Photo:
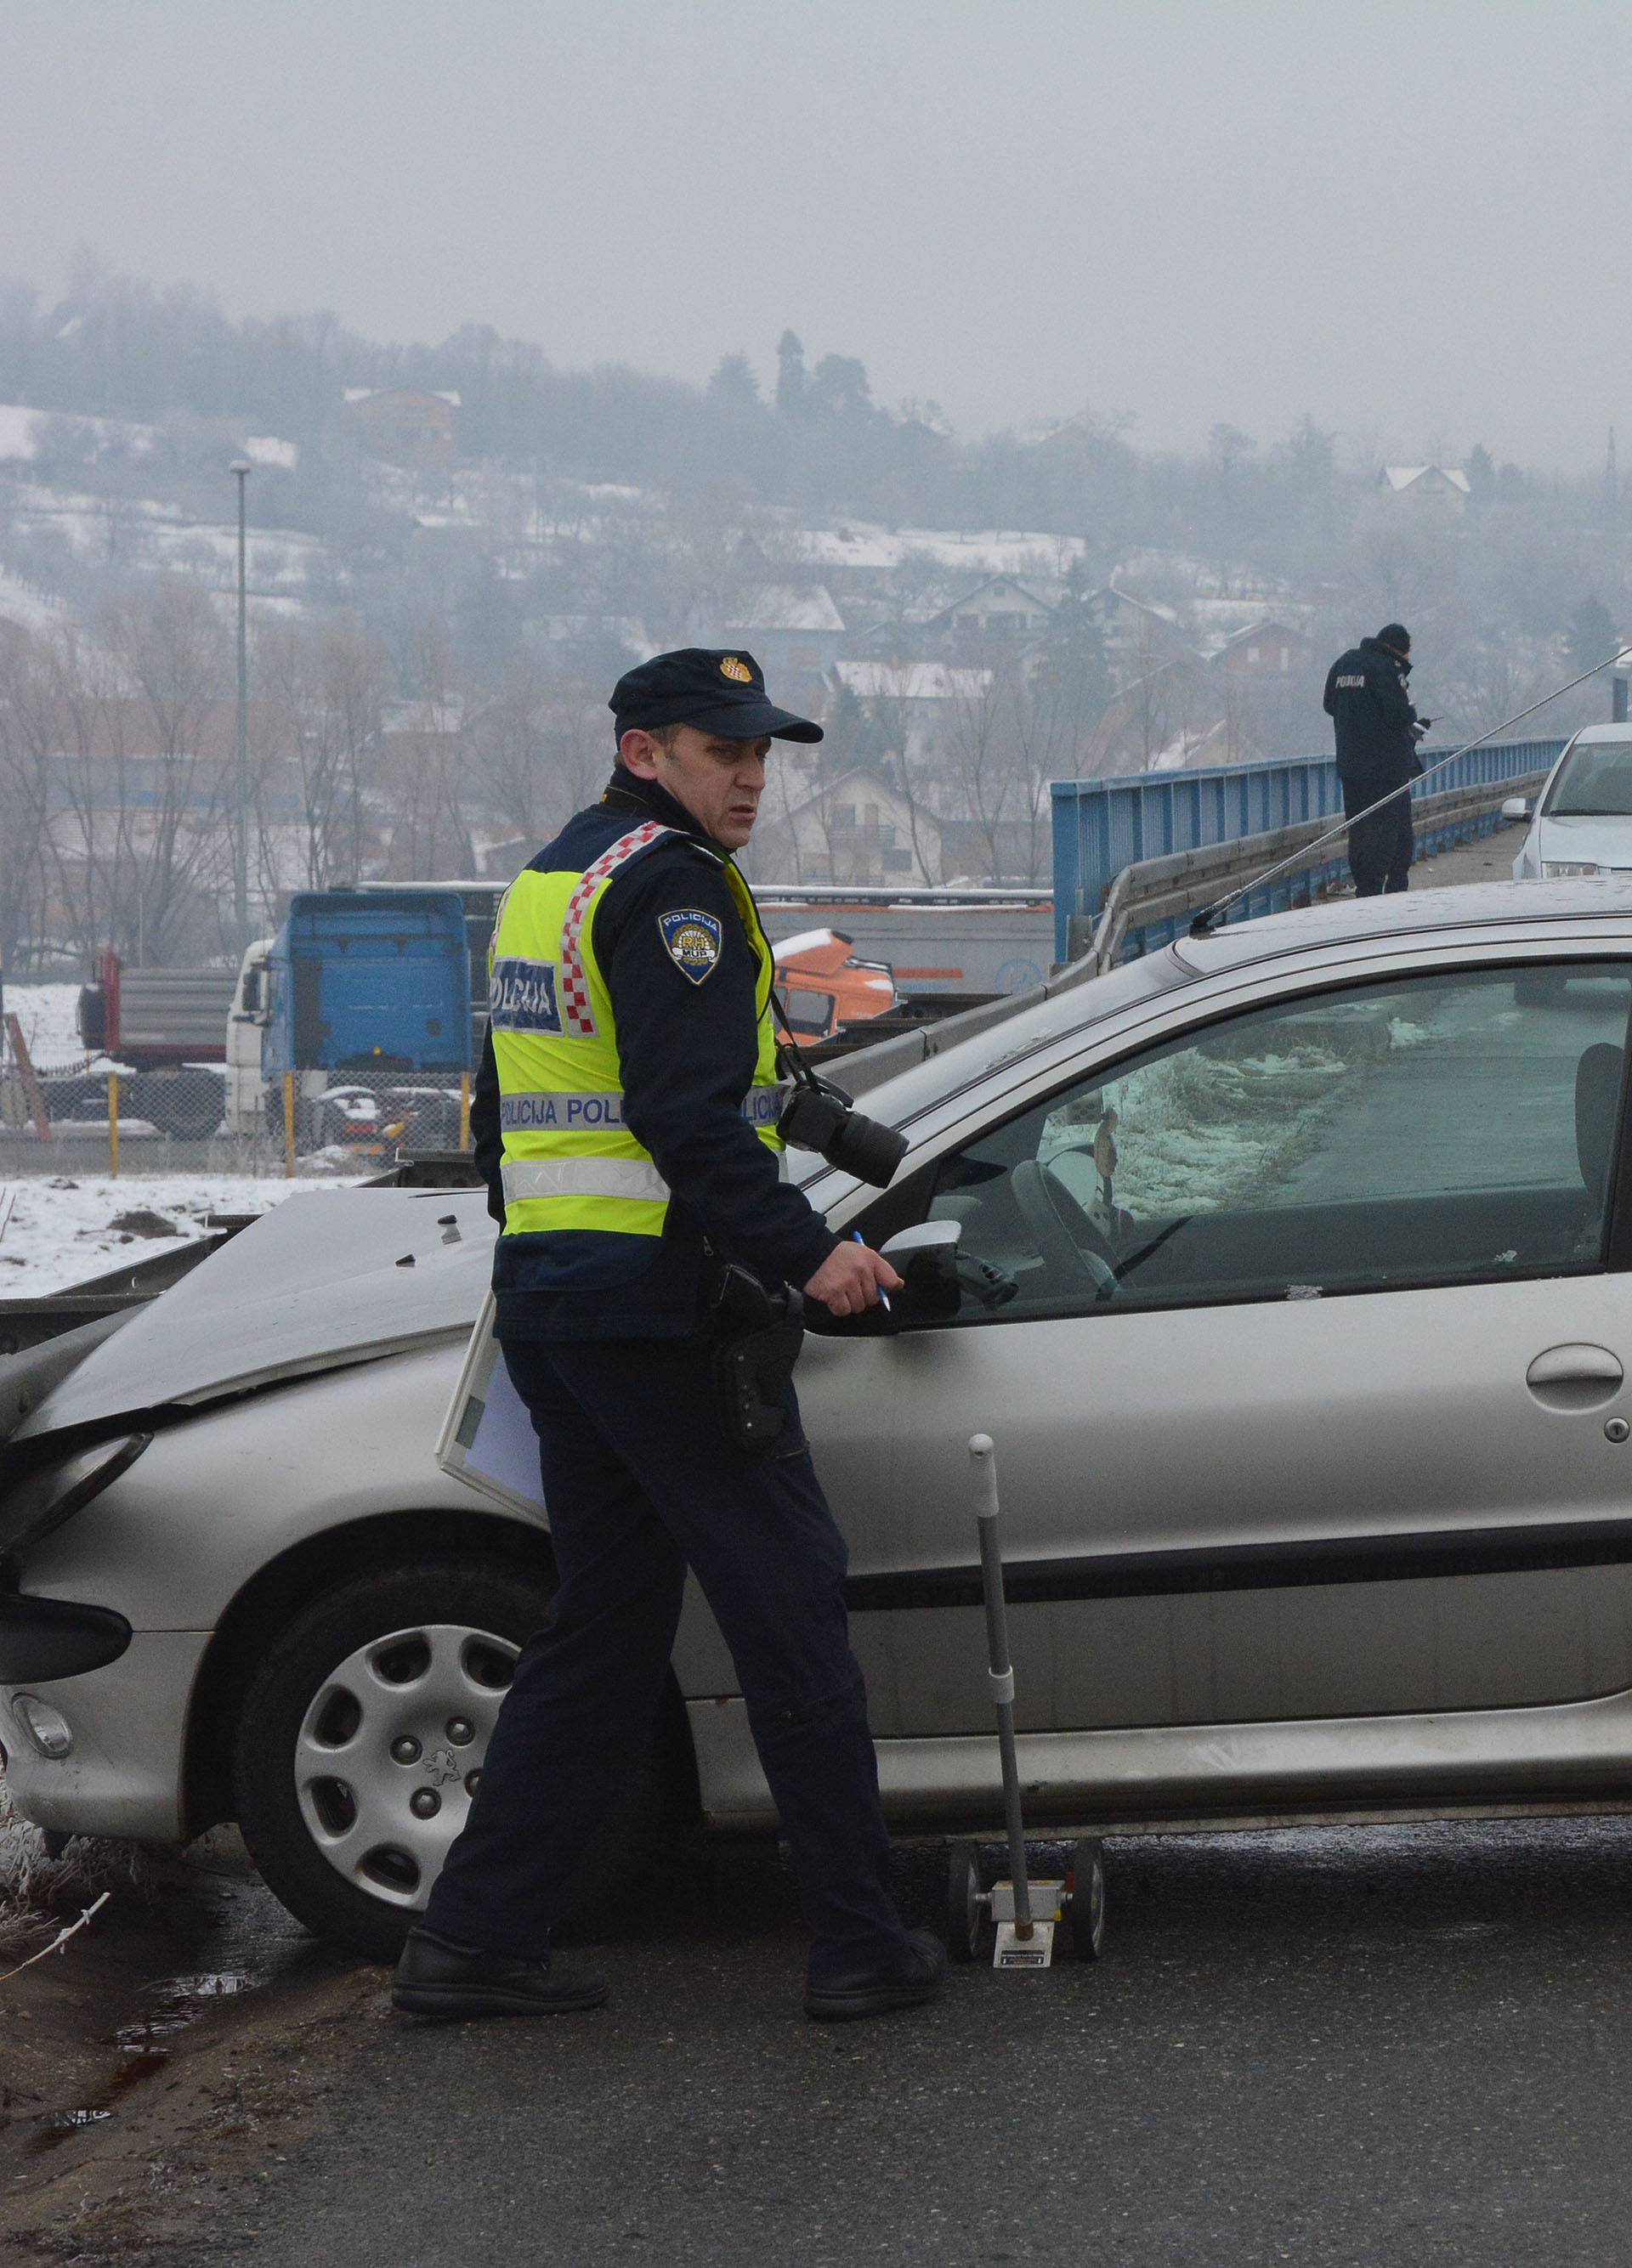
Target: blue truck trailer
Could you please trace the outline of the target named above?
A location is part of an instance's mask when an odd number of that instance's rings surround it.
[[[262,1123],[281,1124],[284,1074],[294,1074],[303,1146],[317,1137],[351,1142],[372,1127],[383,1138],[393,1124],[406,1119],[418,1145],[457,1129],[461,1079],[474,1067],[469,968],[464,909],[456,891],[374,889],[296,892],[277,937],[253,944],[245,956],[228,1030],[229,1123],[247,1132]]]
[[[272,1012],[262,1036],[262,1067],[268,1076],[315,1070],[348,1074],[437,1073],[456,1077],[472,1067],[467,948],[462,907],[454,893],[297,892],[267,963],[272,983]]]

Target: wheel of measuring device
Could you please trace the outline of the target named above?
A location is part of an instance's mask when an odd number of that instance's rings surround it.
[[[1079,1839],[1072,1847],[1071,1867],[1073,1888],[1067,1919],[1074,1950],[1080,1959],[1097,1960],[1103,1950],[1105,1914],[1105,1892],[1102,1846],[1097,1837]]]
[[[947,1902],[947,1938],[952,1960],[967,1963],[978,1960],[987,1911],[982,1900],[978,1852],[975,1844],[966,1842],[952,1845],[949,1856]]]

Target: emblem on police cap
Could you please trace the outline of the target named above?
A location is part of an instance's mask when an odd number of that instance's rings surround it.
[[[694,983],[700,984],[710,975],[720,958],[723,939],[722,923],[713,916],[699,909],[678,909],[658,916],[658,927],[665,948],[676,966]]]
[[[752,672],[747,664],[737,656],[726,656],[720,664],[721,674],[733,681],[742,683],[752,683]]]

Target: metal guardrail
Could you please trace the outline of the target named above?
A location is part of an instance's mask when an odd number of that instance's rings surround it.
[[[1029,1007],[1094,978],[1114,964],[1129,937],[1137,934],[1145,952],[1170,941],[1192,914],[1253,875],[1315,843],[1333,823],[1332,815],[1128,864],[1110,881],[1097,913],[1072,915],[1067,925],[1066,957],[1043,985],[868,1046],[825,1068],[826,1074],[857,1099],[885,1080]],[[1532,753],[1540,746],[1547,760],[1538,768],[1413,798],[1414,837],[1419,851],[1433,852],[1489,830],[1508,797],[1535,792],[1544,781],[1560,743],[1522,744]],[[1294,867],[1262,893],[1250,893],[1239,909],[1244,918],[1309,902],[1347,875],[1347,850],[1341,838],[1301,870]]]
[[[1056,959],[1068,960],[1067,923],[1074,916],[1097,919],[1108,891],[1124,868],[1159,858],[1239,843],[1252,836],[1340,816],[1341,795],[1333,759],[1327,755],[1098,779],[1058,781],[1052,784]],[[1522,777],[1550,767],[1565,744],[1561,738],[1500,743],[1465,752],[1430,783],[1436,793],[1488,786],[1515,792]],[[1275,910],[1291,902],[1283,888],[1253,910]],[[1453,840],[1495,822],[1488,816],[1462,825]],[[1449,751],[1422,748],[1425,763]]]
[[[1273,887],[1244,899],[1241,910],[1245,918],[1290,904],[1310,902],[1347,875],[1347,849],[1342,838],[1317,857],[1311,848],[1330,829],[1332,821],[1323,817],[1237,840],[1131,864],[1116,875],[1097,915],[1074,915],[1067,923],[1067,961],[1074,968],[1090,961],[1096,974],[1114,965],[1129,937],[1138,932],[1142,951],[1169,941],[1189,917],[1258,873],[1311,846],[1310,860],[1292,865]],[[1547,775],[1546,767],[1490,784],[1454,788],[1413,799],[1413,834],[1418,855],[1429,854],[1482,831],[1510,796],[1538,791]]]

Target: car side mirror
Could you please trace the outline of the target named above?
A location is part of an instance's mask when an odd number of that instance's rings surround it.
[[[1532,815],[1533,805],[1522,796],[1505,799],[1500,807],[1500,816],[1503,821],[1517,821],[1527,820]]]
[[[900,1231],[885,1243],[881,1251],[904,1278],[904,1290],[892,1296],[896,1318],[900,1326],[944,1321],[958,1313],[961,1297],[957,1264],[963,1223],[955,1219],[927,1220]]]

